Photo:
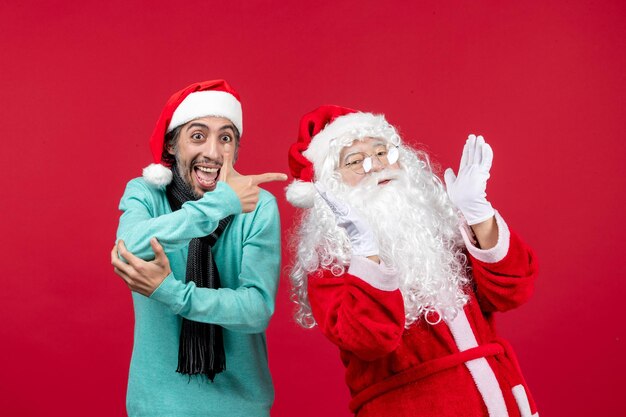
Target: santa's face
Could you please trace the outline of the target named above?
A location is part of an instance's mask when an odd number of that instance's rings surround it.
[[[340,182],[333,192],[339,200],[347,203],[370,227],[378,242],[380,259],[387,265],[397,269],[400,282],[400,289],[404,297],[408,324],[427,313],[437,312],[439,317],[452,318],[468,299],[462,288],[466,284],[465,258],[458,228],[458,218],[442,184],[432,172],[429,166],[408,152],[403,155],[403,167],[390,167],[365,175],[355,186]],[[331,234],[318,231],[323,219],[313,217],[314,233],[326,239]],[[344,234],[340,227],[332,225],[331,230]],[[382,188],[381,181],[391,179]],[[328,242],[314,242],[321,247]],[[341,261],[350,261],[348,256]]]
[[[200,197],[206,192],[213,191],[216,187],[220,169],[222,165],[225,145],[236,146],[236,129],[232,122],[225,118],[208,116],[195,119],[184,125],[174,146],[168,148],[168,152],[175,156],[179,173],[185,182],[189,185],[196,197]]]
[[[396,170],[400,168],[396,158],[390,156],[390,145],[385,139],[367,137],[360,140],[356,140],[349,146],[343,148],[340,153],[339,165],[338,169],[344,183],[352,187],[360,183],[371,174],[379,172],[385,169]],[[386,178],[384,177],[378,181],[378,186],[383,186],[393,181],[393,177]]]

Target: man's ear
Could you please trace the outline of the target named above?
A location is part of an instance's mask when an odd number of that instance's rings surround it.
[[[167,146],[166,144],[166,149],[169,154],[173,156],[175,156],[174,146],[173,148],[173,146],[168,144]]]

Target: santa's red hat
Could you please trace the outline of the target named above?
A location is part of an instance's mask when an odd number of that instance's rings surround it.
[[[347,138],[352,140],[368,137],[378,137],[391,139],[392,136],[397,137],[396,144],[399,144],[399,137],[393,127],[385,120],[384,116],[361,112],[348,108],[332,105],[324,105],[303,116],[300,122],[298,140],[289,148],[289,167],[294,180],[286,189],[286,198],[292,205],[302,208],[309,208],[313,206],[316,191],[313,182],[319,180],[318,176],[324,163],[329,156],[330,146],[334,139]]]
[[[197,118],[208,116],[224,117],[230,120],[238,130],[240,135],[243,134],[242,109],[240,98],[237,92],[224,80],[212,80],[195,83],[173,94],[166,103],[158,120],[150,140],[150,146],[154,159],[154,163],[143,169],[143,177],[147,182],[157,186],[164,186],[171,182],[172,174],[169,166],[161,159],[163,153],[165,135],[177,127]]]

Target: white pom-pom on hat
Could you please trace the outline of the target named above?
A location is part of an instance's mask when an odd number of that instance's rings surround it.
[[[160,187],[164,187],[168,185],[172,180],[173,175],[171,170],[163,165],[154,163],[153,163],[143,169],[142,175],[145,181],[155,186]]]
[[[315,196],[317,192],[312,182],[306,182],[298,180],[295,180],[286,187],[286,199],[294,206],[300,208],[311,208],[314,206]]]

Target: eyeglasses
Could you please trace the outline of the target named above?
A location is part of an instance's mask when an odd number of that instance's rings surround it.
[[[357,174],[363,175],[371,171],[373,164],[373,157],[383,166],[388,166],[393,164],[398,161],[399,156],[398,145],[381,145],[376,146],[374,149],[374,154],[370,155],[364,152],[358,152],[348,155],[344,162],[342,162],[342,168],[346,168],[351,170]]]

